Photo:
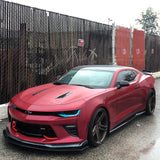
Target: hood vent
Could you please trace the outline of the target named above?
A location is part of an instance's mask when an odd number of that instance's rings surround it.
[[[32,94],[34,96],[48,89],[48,88],[41,90]]]
[[[57,97],[55,98],[57,99],[64,98],[72,93],[71,91],[69,92],[68,92]]]

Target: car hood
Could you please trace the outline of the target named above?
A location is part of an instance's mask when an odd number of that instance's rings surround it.
[[[43,85],[36,87],[31,88],[24,91],[15,96],[12,101],[20,104],[19,102],[21,101],[22,102],[29,105],[30,106],[52,106],[53,108],[53,105],[65,105],[81,100],[85,100],[85,98],[90,97],[91,97],[98,94],[104,90],[105,89],[91,89],[80,86],[68,85],[61,85],[45,84],[47,85]],[[25,108],[24,106],[23,109]]]

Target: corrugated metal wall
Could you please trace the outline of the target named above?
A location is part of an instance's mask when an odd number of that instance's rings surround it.
[[[117,65],[130,66],[134,67],[138,69],[143,70],[145,69],[145,38],[144,31],[140,31],[135,29],[133,30],[132,37],[131,36],[131,32],[129,28],[119,27],[119,25],[116,29],[116,59]],[[130,48],[132,49],[132,53],[130,53]]]
[[[133,54],[132,58],[133,56],[132,61],[132,66],[138,69],[143,70],[145,69],[145,36],[144,31],[141,31],[134,29],[133,33],[132,48],[132,56]]]
[[[130,29],[118,26],[116,28],[116,61],[117,65],[128,66],[130,66]]]

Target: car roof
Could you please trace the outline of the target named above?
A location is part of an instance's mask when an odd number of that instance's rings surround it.
[[[126,68],[130,69],[132,68],[124,66],[110,65],[85,65],[83,66],[79,66],[74,68],[74,69],[79,70],[83,69],[92,70],[99,70],[103,71],[101,70],[106,71],[113,71],[114,72],[121,69],[126,69],[124,68],[128,69]]]

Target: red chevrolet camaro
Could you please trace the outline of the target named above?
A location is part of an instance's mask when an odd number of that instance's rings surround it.
[[[90,146],[97,146],[102,143],[107,135],[125,124],[135,117],[144,113],[150,115],[154,112],[155,106],[155,90],[154,85],[155,81],[150,72],[140,71],[131,67],[100,65],[93,65],[89,66],[80,66],[72,69],[59,78],[53,83],[46,84],[28,89],[18,94],[11,99],[8,108],[8,116],[9,122],[8,126],[3,132],[5,137],[8,142],[24,147],[46,150],[60,151],[75,150],[83,150]]]

